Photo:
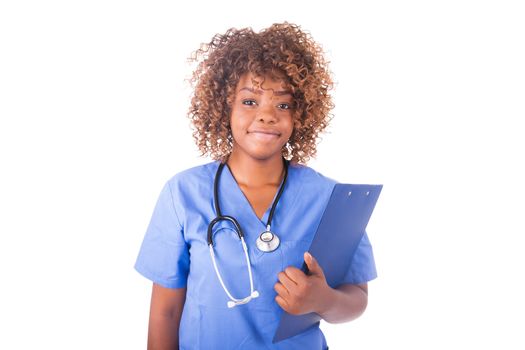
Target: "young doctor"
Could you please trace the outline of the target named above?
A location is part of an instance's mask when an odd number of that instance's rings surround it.
[[[322,269],[307,251],[335,182],[303,164],[316,154],[317,136],[327,127],[333,105],[329,93],[333,83],[321,49],[299,26],[286,23],[273,25],[257,33],[250,28],[229,30],[196,51],[194,59],[200,61],[192,79],[195,88],[189,113],[194,127],[194,137],[202,154],[211,156],[215,161],[180,172],[166,182],[158,199],[135,265],[137,271],[153,282],[149,322],[148,349],[328,349],[325,337],[318,326],[273,345],[272,341],[283,310],[293,314],[317,313],[328,323],[346,322],[359,317],[367,306],[367,282],[377,277],[372,250],[366,233],[359,245],[343,283],[334,289],[327,285]],[[311,272],[307,275],[300,270],[303,258]]]

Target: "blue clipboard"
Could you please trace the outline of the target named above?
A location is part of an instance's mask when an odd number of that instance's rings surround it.
[[[324,272],[328,285],[334,288],[340,285],[350,265],[356,249],[364,233],[382,188],[382,185],[350,184],[336,184],[324,212],[310,247],[309,251],[317,260]],[[305,331],[319,323],[321,318],[318,314],[312,313],[296,316],[283,311],[280,322],[274,337],[273,343],[289,338]],[[303,271],[308,272],[306,265],[303,261]]]

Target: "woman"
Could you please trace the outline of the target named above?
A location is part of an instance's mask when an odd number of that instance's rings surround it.
[[[257,34],[250,29],[230,29],[223,35],[217,35],[193,55],[195,60],[202,59],[193,76],[195,89],[189,114],[194,126],[194,137],[202,154],[211,156],[215,161],[180,172],[167,181],[158,200],[135,266],[141,274],[153,281],[148,342],[148,349],[327,349],[326,339],[318,326],[294,337],[272,344],[282,310],[295,314],[315,312],[330,323],[350,321],[363,313],[367,304],[367,282],[376,277],[372,248],[365,233],[343,282],[336,290],[327,285],[322,269],[307,251],[333,188],[336,182],[304,165],[316,152],[317,137],[330,120],[332,82],[320,47],[295,24],[274,24]],[[300,270],[303,258],[311,272],[307,275]]]

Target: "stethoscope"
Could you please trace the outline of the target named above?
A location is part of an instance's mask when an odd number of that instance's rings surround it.
[[[251,300],[259,296],[258,291],[254,290],[251,266],[247,246],[244,239],[244,235],[238,222],[234,217],[226,215],[222,215],[220,208],[218,196],[218,185],[220,176],[225,163],[220,162],[214,181],[214,203],[217,216],[209,223],[207,234],[207,240],[212,261],[216,274],[223,289],[230,299],[227,303],[228,308],[232,308],[238,305],[246,304]],[[246,260],[250,282],[250,295],[241,299],[234,298],[226,287],[218,269],[214,253],[212,233],[214,225],[221,221],[227,221],[232,224],[241,242]],[[280,239],[275,233],[271,231],[271,222],[275,209],[284,189],[288,173],[288,166],[289,162],[283,158],[284,168],[284,176],[283,181],[276,197],[272,205],[266,225],[266,231],[262,232],[257,239],[256,244],[257,248],[263,252],[273,252],[280,246]]]

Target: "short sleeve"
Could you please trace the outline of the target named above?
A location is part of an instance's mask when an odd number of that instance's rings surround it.
[[[353,256],[351,264],[343,281],[343,284],[358,284],[365,283],[376,278],[377,274],[372,247],[366,232],[365,232]]]
[[[183,228],[180,222],[174,207],[173,197],[169,183],[168,181],[164,186],[157,201],[145,235],[134,267],[143,276],[160,285],[167,288],[181,288],[186,286],[187,278],[189,267],[189,254],[188,247],[184,239]]]

